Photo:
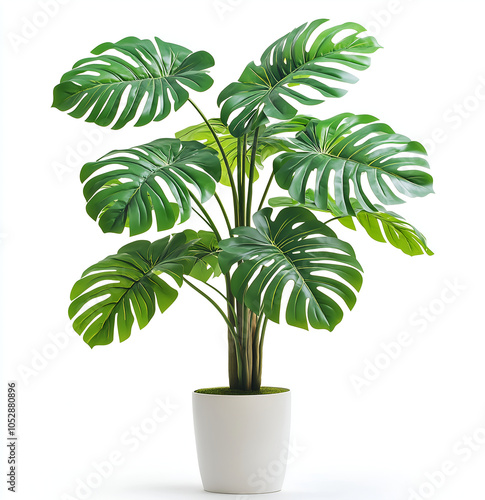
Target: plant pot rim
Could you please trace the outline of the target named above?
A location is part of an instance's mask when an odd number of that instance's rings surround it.
[[[270,387],[270,389],[277,389],[277,392],[255,393],[250,392],[246,393],[234,394],[228,394],[213,392],[198,392],[201,391],[223,389],[229,389],[227,388],[215,387],[213,388],[205,388],[194,390],[193,393],[195,395],[205,396],[222,397],[231,398],[250,397],[273,396],[280,396],[291,393],[290,389],[282,387]],[[262,389],[267,389],[267,387],[262,387]]]

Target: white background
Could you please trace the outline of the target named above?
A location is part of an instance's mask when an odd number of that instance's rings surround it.
[[[213,89],[192,97],[211,116],[217,116],[216,98],[220,90],[238,77],[248,61],[256,59],[271,42],[303,22],[326,16],[336,22],[355,21],[368,26],[385,48],[372,56],[373,63],[347,95],[306,111],[323,118],[345,111],[374,114],[400,132],[427,144],[437,193],[396,208],[425,234],[436,256],[408,257],[392,247],[369,239],[365,233],[336,228],[354,247],[365,269],[365,280],[357,305],[334,332],[297,330],[284,325],[268,327],[262,383],[290,387],[293,392],[293,443],[297,448],[288,470],[285,490],[274,498],[346,500],[407,500],[411,488],[424,494],[420,498],[483,500],[485,493],[485,411],[483,223],[479,214],[482,210],[485,76],[482,3],[470,0],[321,1],[231,0],[156,1],[84,0],[51,4],[49,18],[42,14],[41,1],[2,2],[2,140],[1,219],[3,368],[2,401],[4,415],[7,379],[19,381],[19,481],[17,498],[32,500],[76,498],[76,487],[117,449],[122,463],[85,498],[133,500],[210,497],[200,487],[191,420],[191,391],[197,388],[226,384],[226,333],[221,319],[189,290],[183,290],[174,305],[127,341],[91,350],[76,334],[69,333],[67,313],[70,288],[86,267],[111,253],[130,240],[129,235],[105,235],[86,214],[78,173],[83,163],[97,158],[114,148],[129,147],[166,136],[200,120],[189,104],[163,121],[136,129],[129,125],[120,131],[104,130],[51,108],[52,89],[64,72],[101,42],[118,40],[129,35],[160,38],[196,50],[208,50],[216,60]],[[148,425],[158,397],[177,407],[144,441],[125,441],[133,426]],[[355,382],[376,359],[385,364],[384,346],[395,342],[403,331],[410,339],[389,366],[374,373],[375,380],[358,390]],[[446,461],[455,472],[436,488],[425,484]],[[152,231],[142,237],[154,240],[158,236]],[[62,344],[56,349],[53,336]]]

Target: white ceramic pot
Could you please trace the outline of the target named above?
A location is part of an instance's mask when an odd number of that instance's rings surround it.
[[[291,411],[291,392],[287,391],[282,393],[255,395],[218,395],[193,392],[193,410],[195,434],[199,466],[204,489],[210,492],[239,494],[271,493],[281,490],[284,479],[288,454]]]

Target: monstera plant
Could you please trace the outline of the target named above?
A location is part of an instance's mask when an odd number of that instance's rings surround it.
[[[262,352],[267,324],[283,321],[298,328],[333,330],[342,319],[344,308],[352,309],[362,282],[362,269],[350,244],[339,238],[336,227],[355,230],[358,223],[375,241],[387,242],[408,255],[431,254],[423,234],[387,207],[433,192],[425,148],[371,115],[344,113],[329,118],[320,106],[316,117],[299,113],[299,108],[320,105],[328,98],[341,98],[358,79],[356,74],[370,67],[370,55],[381,47],[359,24],[347,23],[335,26],[322,19],[298,27],[266,48],[259,61],[247,64],[238,80],[228,85],[217,97],[221,115],[208,119],[193,100],[196,93],[208,90],[214,82],[207,72],[215,60],[205,51],[196,52],[155,37],[154,41],[130,37],[97,46],[90,57],[79,60],[54,89],[53,107],[103,127],[143,126],[163,120],[186,104],[193,107],[202,121],[177,133],[175,138],[161,138],[145,144],[117,150],[83,166],[80,175],[88,214],[105,232],[141,235],[155,224],[158,231],[167,233],[155,242],[136,239],[85,270],[72,289],[69,313],[75,329],[90,347],[112,343],[116,334],[121,342],[129,339],[136,319],[139,329],[146,327],[158,308],[162,313],[179,297],[179,287],[194,289],[216,310],[228,328],[229,388],[242,391],[258,391],[261,386]],[[195,216],[206,226],[203,230],[173,228]],[[271,187],[281,187],[283,196],[266,200]]]

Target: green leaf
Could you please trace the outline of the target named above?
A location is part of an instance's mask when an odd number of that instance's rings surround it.
[[[140,329],[144,328],[152,318],[157,308],[163,313],[176,299],[178,292],[157,275],[164,273],[170,275],[180,287],[185,268],[190,268],[192,258],[187,256],[187,250],[191,243],[183,234],[177,234],[171,237],[166,237],[153,243],[144,240],[133,242],[120,248],[117,254],[111,255],[87,269],[73,287],[71,294],[72,303],[69,308],[69,315],[71,319],[77,316],[73,323],[74,330],[83,337],[84,341],[91,347],[108,344],[113,341],[116,326],[120,342],[126,340],[131,334],[135,315]]]
[[[185,230],[183,233],[188,241],[191,240],[192,244],[188,249],[187,254],[195,259],[189,275],[201,281],[206,282],[211,278],[219,276],[221,273],[218,260],[218,255],[220,251],[217,238],[213,232],[209,231],[201,231],[197,232],[192,230]]]
[[[307,125],[311,121],[315,119],[315,117],[307,115],[298,115],[288,120],[276,122],[267,126],[265,129],[265,135],[270,137],[276,135],[287,133],[298,132],[304,130]]]
[[[356,115],[345,113],[323,121],[313,120],[291,141],[296,151],[283,153],[274,160],[273,166],[276,180],[279,186],[288,190],[291,197],[303,204],[311,172],[316,171],[315,190],[315,204],[319,209],[328,209],[331,173],[334,173],[333,190],[336,205],[342,214],[355,215],[350,196],[351,182],[358,202],[367,211],[379,211],[366,194],[363,182],[365,176],[372,192],[381,203],[388,204],[404,203],[402,199],[393,192],[388,182],[401,194],[411,197],[423,197],[432,192],[432,176],[422,170],[429,168],[428,162],[422,157],[426,152],[423,146],[405,136],[397,134],[387,125],[378,122],[376,118],[368,115]]]
[[[411,256],[420,255],[424,253],[428,255],[433,255],[433,253],[428,247],[424,235],[400,216],[394,212],[390,212],[379,206],[381,212],[369,212],[362,209],[356,200],[352,200],[358,221],[372,239],[381,242],[388,242],[394,247],[399,249],[404,253]]]
[[[356,295],[348,284],[356,290],[360,289],[362,282],[361,268],[350,245],[338,239],[333,231],[317,219],[309,210],[299,207],[288,207],[279,212],[274,221],[271,219],[272,208],[265,208],[256,213],[253,218],[255,227],[239,227],[233,230],[232,237],[220,242],[221,252],[219,262],[223,272],[227,273],[235,263],[240,262],[231,277],[231,288],[236,298],[257,314],[263,313],[272,321],[279,322],[283,290],[291,282],[291,291],[286,308],[286,321],[291,325],[307,329],[309,324],[314,328],[332,330],[342,320],[343,311],[332,295],[340,297],[351,310],[356,301]]]
[[[261,126],[258,141],[258,152],[256,160],[261,164],[261,169],[263,163],[268,157],[283,151],[290,152],[292,144],[286,136],[281,137],[282,134],[301,131],[313,118],[305,115],[299,115],[289,120],[279,122],[266,126]],[[253,134],[252,132],[248,137],[252,140]]]
[[[206,70],[215,64],[211,55],[205,51],[193,52],[179,45],[164,42],[155,36],[155,44],[149,40],[142,40],[135,37],[127,37],[116,43],[102,43],[91,52],[96,56],[79,60],[72,69],[63,75],[60,83],[54,89],[54,97],[53,106],[62,111],[72,110],[68,113],[75,118],[80,118],[90,111],[86,121],[102,126],[109,126],[122,109],[112,129],[120,129],[133,119],[143,102],[143,108],[135,126],[141,126],[153,121],[159,121],[167,117],[171,110],[171,99],[176,112],[190,97],[186,87],[199,92],[209,89],[213,82]]]
[[[215,151],[195,141],[182,142],[177,139],[159,139],[150,143],[129,149],[113,151],[96,162],[86,163],[81,170],[81,181],[86,183],[84,187],[84,195],[87,202],[86,210],[95,221],[99,217],[99,224],[103,232],[121,233],[127,225],[132,236],[148,230],[152,224],[152,211],[154,211],[159,231],[169,229],[175,225],[179,212],[181,222],[187,221],[191,214],[191,201],[188,185],[195,186],[202,202],[206,201],[215,193],[216,185],[221,175],[221,167]],[[167,187],[177,204],[170,202],[167,196]]]
[[[341,83],[352,84],[359,80],[356,76],[340,68],[346,67],[359,71],[364,70],[370,66],[370,58],[365,55],[376,51],[380,46],[372,36],[360,36],[366,29],[355,23],[346,23],[322,30],[308,48],[309,40],[318,28],[322,27],[328,20],[320,19],[300,26],[278,40],[265,50],[262,56],[260,66],[253,62],[248,64],[237,82],[233,82],[222,91],[218,99],[218,105],[224,103],[221,110],[221,118],[224,123],[228,123],[232,135],[241,136],[273,118],[284,120],[294,117],[298,110],[287,101],[288,97],[304,105],[314,105],[322,103],[323,99],[311,98],[294,88],[299,85],[304,85],[319,94],[324,98],[342,97],[346,92]],[[333,42],[336,37],[349,29],[351,33],[339,41]]]
[[[285,207],[298,206],[306,208],[315,211],[330,213],[335,216],[341,216],[344,214],[338,208],[333,199],[329,196],[326,209],[321,209],[315,205],[314,192],[312,189],[307,189],[305,193],[305,199],[303,203],[301,203],[289,197],[275,197],[268,200],[268,204],[272,207],[278,208]]]
[[[356,199],[351,198],[351,202],[356,215],[354,216],[370,237],[376,241],[381,242],[388,242],[408,255],[412,256],[426,254],[433,255],[433,253],[428,247],[424,235],[399,215],[393,212],[386,211],[384,207],[376,205],[380,212],[369,212],[364,210]],[[299,206],[312,210],[330,213],[335,216],[342,225],[355,231],[356,229],[352,216],[343,216],[336,205],[333,199],[329,196],[328,205],[328,210],[319,209],[315,204],[313,190],[307,189],[305,196],[305,201],[303,205],[289,197],[279,197],[271,198],[268,202],[271,207],[278,207]]]

